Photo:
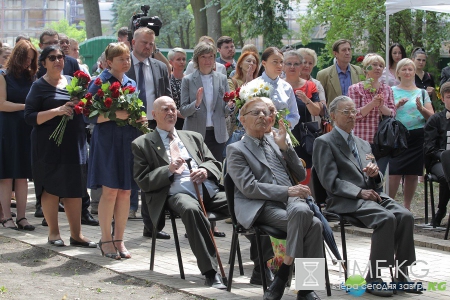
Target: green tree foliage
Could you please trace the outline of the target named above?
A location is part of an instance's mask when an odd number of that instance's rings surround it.
[[[385,57],[386,46],[385,27],[385,0],[310,0],[307,13],[298,19],[301,30],[299,34],[304,44],[308,43],[312,35],[319,25],[325,26],[326,32],[326,47],[319,60],[319,64],[322,65],[330,60],[332,56],[331,48],[334,41],[341,38],[351,39],[357,53],[364,54],[370,52],[376,52]],[[390,17],[390,43],[397,42],[403,45],[407,50],[408,56],[414,47],[418,46],[425,47],[429,56],[427,66],[428,70],[435,71],[441,43],[449,38],[449,26],[444,20],[443,14],[431,12],[405,10]]]
[[[156,40],[158,47],[168,47],[166,48],[181,47],[187,49],[192,47],[194,40],[194,29],[193,16],[188,0],[164,0],[166,1],[155,0],[145,1],[145,3],[141,0],[115,0],[112,7],[113,15],[113,25],[116,30],[124,26],[129,27],[130,20],[133,14],[142,12],[140,8],[142,4],[146,4],[150,5],[149,16],[158,16],[161,20],[163,24],[159,35]]]
[[[58,33],[62,33],[66,34],[69,38],[72,38],[76,40],[80,43],[86,40],[86,26],[84,22],[82,21],[77,25],[74,24],[70,25],[69,24],[68,20],[64,19],[59,20],[61,21],[55,22],[51,22],[49,26],[49,28],[50,28],[58,32]]]
[[[288,28],[284,18],[287,11],[292,10],[289,4],[289,0],[261,0],[257,1],[253,0],[224,0],[222,5],[223,9],[229,10],[227,17],[234,21],[237,30],[245,29],[243,35],[245,39],[250,38],[255,38],[259,36],[262,36],[264,40],[264,47],[273,46],[282,47],[282,42],[281,41],[284,34],[289,34]],[[221,15],[225,18],[225,13]]]

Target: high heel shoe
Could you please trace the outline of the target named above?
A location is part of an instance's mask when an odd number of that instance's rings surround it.
[[[1,220],[1,225],[2,223],[3,227],[8,228],[13,230],[17,230],[17,229],[16,225],[9,227],[10,226],[5,226],[5,225],[8,221],[12,221],[14,223],[12,218],[7,218],[9,219],[6,219],[2,221]]]
[[[128,259],[132,257],[130,252],[127,250],[122,252],[120,251],[118,251],[121,258]],[[114,240],[114,244],[116,242],[121,242],[124,240]]]
[[[101,250],[102,256],[116,260],[120,260],[121,258],[121,257],[117,252],[113,253],[104,253],[103,248],[102,250],[102,245],[106,243],[113,243],[113,244],[115,248],[114,241],[110,240],[112,241],[101,242],[103,241],[99,240],[98,247]]]

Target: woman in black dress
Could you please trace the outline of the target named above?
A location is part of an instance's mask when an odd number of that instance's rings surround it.
[[[58,208],[59,199],[63,198],[66,213],[70,228],[70,245],[75,246],[94,248],[97,244],[90,241],[81,234],[81,198],[87,195],[86,185],[87,181],[86,165],[87,153],[85,127],[82,115],[73,115],[73,103],[65,87],[70,83],[72,77],[61,75],[64,65],[64,55],[58,46],[50,46],[44,49],[39,59],[39,63],[47,69],[47,73],[33,84],[25,102],[25,121],[34,127],[31,134],[32,167],[36,196],[41,196],[42,208],[49,227],[48,243],[55,246],[64,246],[64,242],[61,238],[58,223]],[[54,140],[48,139],[56,128],[64,115],[74,117],[68,121],[61,144],[59,147]]]
[[[32,178],[31,165],[31,147],[30,136],[32,127],[25,123],[24,117],[25,99],[35,78],[37,67],[38,52],[29,41],[23,40],[17,43],[6,66],[6,76],[0,76],[0,196],[0,202],[3,210],[4,218],[2,222],[3,226],[12,229],[21,229],[31,231],[36,228],[29,224],[25,216],[28,188],[27,179]],[[11,202],[11,195],[13,180],[15,180],[16,201],[17,209],[16,227],[12,219],[10,206]]]

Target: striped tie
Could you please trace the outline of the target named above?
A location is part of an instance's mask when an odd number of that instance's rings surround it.
[[[285,186],[292,186],[292,184],[288,176],[284,167],[280,161],[274,150],[272,148],[266,139],[264,138],[261,142],[261,144],[260,144],[263,148],[265,155],[276,181],[278,185]]]
[[[361,169],[362,169],[362,167],[360,159],[356,146],[356,144],[351,133],[348,136],[347,142],[350,149],[353,155],[357,161]]]

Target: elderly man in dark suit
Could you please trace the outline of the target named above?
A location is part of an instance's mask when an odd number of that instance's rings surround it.
[[[167,67],[165,64],[151,57],[155,47],[155,32],[149,28],[143,27],[135,31],[132,43],[133,50],[131,56],[132,66],[126,74],[130,78],[136,81],[140,93],[139,97],[143,102],[145,107],[150,128],[155,129],[156,123],[152,116],[153,102],[158,98],[162,96],[172,96],[171,91]],[[143,235],[151,238],[153,225],[150,219],[143,194],[141,194],[142,203],[141,210],[144,226]],[[129,218],[136,218],[136,212],[138,208],[138,191],[133,190],[130,197],[131,202]],[[166,233],[160,230],[157,234],[157,238],[164,239],[168,239],[171,237]]]
[[[332,47],[333,53],[337,62],[329,67],[318,72],[316,79],[320,81],[325,91],[325,94],[328,104],[336,97],[342,95],[347,95],[349,86],[357,83],[361,81],[360,75],[364,75],[363,70],[358,66],[350,64],[352,57],[351,41],[344,39],[340,39],[335,42]]]
[[[226,288],[216,270],[218,265],[214,245],[209,233],[210,225],[198,202],[194,184],[198,184],[203,198],[206,210],[229,215],[225,192],[219,192],[218,183],[221,173],[221,163],[215,159],[205,144],[201,135],[197,133],[188,131],[178,131],[174,128],[177,118],[177,110],[175,102],[171,98],[164,96],[154,102],[152,116],[157,122],[156,130],[138,138],[132,143],[132,149],[134,156],[134,177],[145,196],[152,222],[156,224],[162,219],[164,220],[164,209],[166,205],[181,217],[182,221],[185,226],[190,246],[197,260],[197,264],[201,272],[206,278],[205,285],[221,289]],[[186,162],[187,158],[192,158],[193,172],[189,172]]]
[[[328,193],[327,210],[334,213],[347,215],[356,219],[367,227],[373,229],[370,258],[371,269],[366,278],[367,283],[380,282],[380,267],[402,266],[396,272],[396,279],[401,282],[409,282],[407,266],[416,261],[413,235],[414,219],[412,213],[385,194],[376,192],[382,186],[383,176],[375,162],[369,143],[353,135],[356,116],[355,104],[349,97],[339,96],[332,101],[329,107],[331,117],[334,122],[334,128],[331,132],[316,139],[313,152],[313,163],[321,183]],[[392,290],[371,289],[367,288],[367,292],[380,296],[392,296]],[[414,288],[405,291],[410,292],[419,292]]]
[[[255,222],[268,225],[287,232],[286,247],[286,253],[284,261],[276,275],[274,280],[264,295],[264,300],[281,299],[288,279],[289,269],[295,258],[323,258],[322,224],[313,214],[304,199],[312,195],[309,187],[301,184],[295,185],[291,174],[300,181],[305,178],[306,172],[301,161],[292,146],[286,142],[286,130],[282,120],[280,120],[280,130],[274,133],[273,138],[266,139],[265,134],[266,130],[271,123],[269,108],[261,98],[257,98],[246,103],[240,110],[240,121],[244,126],[246,133],[241,141],[228,145],[227,150],[227,156],[228,172],[236,185],[235,194],[235,211],[237,220],[247,229]],[[314,291],[298,291],[297,299],[306,300],[320,299]]]

